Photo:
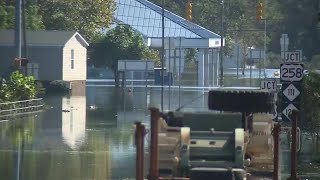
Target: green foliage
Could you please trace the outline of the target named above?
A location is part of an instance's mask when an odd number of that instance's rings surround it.
[[[93,46],[93,50],[91,55],[91,59],[92,59],[96,67],[109,67],[115,74],[116,82],[117,84],[117,78],[118,60],[128,60],[132,59],[136,60],[143,59],[148,59],[159,60],[158,52],[154,50],[151,50],[147,47],[141,34],[133,30],[130,26],[126,25],[119,25],[111,30],[107,32],[107,34],[100,39],[95,42]]]
[[[320,69],[320,54],[316,54],[318,55],[314,55],[311,60],[310,63],[311,67],[315,69]]]
[[[270,52],[266,54],[266,60],[265,64],[266,68],[279,68],[280,60],[281,58],[279,54],[276,54],[272,52]]]
[[[308,75],[305,75],[303,82],[302,104],[301,108],[302,112],[301,124],[300,125],[303,129],[312,134],[319,132],[320,128],[320,74],[315,72],[310,71]]]
[[[115,9],[115,4],[113,0],[57,0],[55,1],[39,1],[40,13],[43,17],[46,29],[51,30],[75,30],[84,35],[87,39],[91,40],[98,29],[104,27],[108,27],[108,26],[112,20],[112,15]]]
[[[42,16],[38,14],[39,8],[36,4],[31,3],[27,3],[25,8],[26,28],[26,29],[35,30],[44,29],[44,26],[42,20]],[[4,2],[0,2],[0,29],[13,29],[14,27],[15,14],[14,13],[15,9],[13,0],[11,3],[9,0],[7,4],[3,1]]]
[[[31,76],[24,76],[18,71],[14,71],[11,75],[8,81],[7,81],[3,79],[1,81],[0,88],[1,86],[0,95],[0,100],[1,102],[12,101],[24,100],[34,98],[36,93],[35,86],[34,78]]]
[[[195,60],[196,56],[195,58],[197,51],[196,49],[186,49],[185,54],[185,60],[188,64],[189,63],[197,61]]]
[[[54,94],[68,94],[69,92],[69,88],[67,87],[67,83],[65,81],[61,80],[53,80],[55,81],[51,81],[46,89],[47,91],[47,93]]]

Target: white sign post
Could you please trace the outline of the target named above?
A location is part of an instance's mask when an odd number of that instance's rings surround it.
[[[288,51],[289,40],[288,35],[289,34],[282,34],[281,38],[280,38],[281,54],[281,59],[284,59],[285,54],[284,52]]]

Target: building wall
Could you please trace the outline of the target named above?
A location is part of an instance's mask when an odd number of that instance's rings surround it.
[[[0,76],[6,75],[8,73],[10,65],[11,65],[14,58],[14,52],[15,54],[14,47],[12,46],[0,46]]]
[[[79,42],[76,36],[70,39],[63,49],[63,80],[67,81],[82,80],[86,80],[87,72],[87,50],[85,46]],[[72,48],[74,51],[74,67],[72,70],[71,65],[71,52]]]
[[[30,63],[39,63],[39,80],[49,80],[47,81],[54,80],[61,80],[62,78],[62,46],[47,46],[43,45],[45,46],[28,46],[28,58]],[[0,75],[3,75],[9,71],[9,67],[10,67],[15,56],[15,50],[14,46],[0,46]]]
[[[39,63],[39,80],[49,81],[56,80],[61,80],[62,78],[62,46],[51,46],[47,47],[30,47],[29,50],[29,62],[32,63]]]

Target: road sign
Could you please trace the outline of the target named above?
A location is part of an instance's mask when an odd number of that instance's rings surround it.
[[[302,80],[304,73],[304,65],[302,64],[296,64],[298,63],[292,64],[288,63],[284,63],[280,65],[280,80],[283,82],[298,82]]]
[[[301,56],[300,51],[295,51],[297,52],[284,52],[283,62],[288,63],[296,63],[301,62]]]
[[[281,141],[282,151],[287,152],[291,150],[291,145],[292,139],[291,141],[292,135],[291,133],[292,129],[291,127],[281,127],[281,129],[280,134],[281,140],[279,141]],[[299,127],[297,127],[297,151],[300,151],[301,145],[300,145],[301,143],[301,139],[300,141],[301,136],[301,132]],[[285,137],[283,136],[281,136],[282,134],[285,135],[286,135],[287,138],[283,138]]]
[[[282,92],[285,97],[290,101],[294,101],[300,94],[300,91],[294,84],[290,83],[292,84],[288,84],[284,83],[282,89],[283,87],[283,91]]]
[[[272,92],[276,92],[277,90],[277,84],[276,80],[262,80],[261,82],[261,86],[260,86],[262,90],[267,90]]]
[[[288,104],[290,105],[284,106],[282,113],[282,121],[285,121],[290,122],[291,120],[289,117],[289,116],[293,110],[298,110],[298,108],[292,103]]]

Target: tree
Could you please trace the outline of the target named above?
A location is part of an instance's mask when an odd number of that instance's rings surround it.
[[[230,54],[231,50],[231,41],[234,40],[241,45],[244,51],[243,57],[244,59],[247,52],[247,47],[253,46],[259,48],[263,48],[264,42],[264,21],[256,22],[256,1],[248,0],[234,1],[236,0],[224,0],[224,15],[223,19],[224,23],[224,32],[221,32],[221,0],[193,0],[193,22],[219,34],[223,34],[226,39],[226,42],[224,50],[226,55]],[[279,44],[279,40],[270,38],[275,35],[274,31],[282,29],[281,23],[282,15],[279,4],[277,0],[269,0],[267,5],[263,5],[267,8],[264,15],[268,20],[267,44],[271,39]],[[165,0],[165,8],[183,17],[184,17],[184,9],[186,1],[182,0],[175,0],[171,1]],[[161,6],[161,0],[151,0],[151,1]]]
[[[313,140],[317,140],[314,142],[319,142],[320,134],[319,135],[320,129],[320,74],[312,71],[309,74],[304,77],[303,83],[302,104],[301,109],[302,115],[301,117],[300,126],[304,131],[309,132],[312,137]],[[315,147],[318,148],[318,146]]]
[[[26,25],[26,29],[35,30],[44,29],[44,26],[42,20],[42,16],[38,14],[39,8],[36,4],[35,4],[31,2],[27,1],[25,5],[25,13]],[[14,2],[13,0],[11,1],[6,1],[8,2],[1,1],[0,4],[0,29],[13,29],[15,25],[14,23],[15,19],[15,15],[14,13],[15,11]]]
[[[115,9],[115,4],[113,0],[39,0],[40,10],[40,14],[43,16],[46,29],[51,30],[75,30],[84,35],[90,41],[93,36],[99,29],[104,27],[108,27],[112,20],[112,16]]]
[[[152,59],[154,60],[159,59],[157,51],[151,50],[147,47],[141,34],[133,30],[130,26],[126,25],[118,25],[113,29],[108,31],[105,36],[101,37],[100,39],[93,43],[93,48],[91,56],[92,61],[96,67],[109,67],[114,73],[115,81],[117,88],[119,85],[118,70],[118,60],[143,59]]]

